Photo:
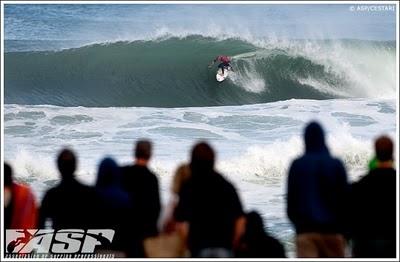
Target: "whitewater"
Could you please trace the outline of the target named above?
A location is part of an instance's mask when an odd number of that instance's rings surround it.
[[[5,10],[4,97],[4,159],[13,166],[17,179],[29,183],[40,201],[45,191],[58,182],[59,177],[55,162],[56,155],[62,147],[68,146],[76,151],[79,159],[77,177],[86,184],[94,184],[99,162],[104,156],[112,156],[121,165],[133,162],[132,150],[135,140],[146,137],[154,142],[154,153],[150,168],[159,176],[163,204],[170,200],[170,184],[175,169],[179,164],[189,161],[191,147],[196,141],[206,140],[215,148],[217,155],[217,169],[236,186],[246,211],[254,209],[261,213],[270,232],[284,243],[290,256],[294,255],[293,229],[286,216],[285,205],[286,176],[291,161],[303,153],[303,129],[309,121],[316,120],[322,124],[331,153],[343,161],[351,182],[367,172],[368,163],[373,156],[373,141],[378,135],[386,134],[396,140],[396,93],[396,43],[392,36],[391,18],[375,13],[373,30],[361,30],[371,24],[369,14],[360,14],[350,19],[346,5],[312,6],[227,5],[221,12],[233,25],[227,30],[222,30],[218,19],[211,17],[209,24],[204,25],[203,16],[216,13],[212,6],[169,5],[10,5]],[[215,82],[215,67],[211,70],[206,67],[214,57],[221,54],[232,56],[234,71],[224,83]],[[349,22],[345,27],[341,24],[320,35],[310,19],[318,20],[320,26],[327,22],[341,20]],[[332,12],[319,13],[326,9]]]
[[[350,180],[354,180],[367,171],[368,162],[373,156],[373,139],[379,134],[389,134],[394,140],[396,131],[395,115],[396,107],[394,100],[377,99],[301,100],[295,99],[270,103],[240,106],[174,108],[151,108],[147,107],[111,108],[63,107],[47,105],[23,105],[9,104],[5,105],[5,159],[12,163],[20,180],[30,183],[39,199],[43,196],[44,191],[58,182],[59,177],[55,163],[56,153],[65,145],[77,150],[79,161],[78,178],[89,185],[94,183],[97,166],[100,159],[106,156],[112,156],[121,164],[131,163],[133,143],[137,139],[145,137],[154,141],[155,150],[151,167],[159,176],[163,203],[166,205],[170,197],[170,187],[174,170],[179,164],[189,161],[189,152],[194,142],[200,139],[209,141],[215,147],[217,154],[217,169],[227,177],[237,187],[246,210],[259,210],[267,221],[268,229],[287,245],[288,251],[293,251],[293,231],[286,217],[284,200],[287,172],[291,161],[303,152],[303,142],[301,137],[304,127],[308,121],[317,120],[321,122],[327,132],[327,141],[332,153],[343,161],[347,169]]]

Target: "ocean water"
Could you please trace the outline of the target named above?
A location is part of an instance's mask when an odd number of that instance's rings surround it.
[[[332,153],[344,162],[351,181],[364,174],[373,153],[373,139],[384,133],[396,139],[396,65],[395,12],[357,13],[349,11],[349,5],[92,5],[25,5],[5,4],[4,104],[4,159],[12,164],[18,179],[30,183],[39,200],[47,189],[59,181],[54,159],[62,146],[70,146],[77,152],[79,159],[78,179],[93,185],[98,163],[105,156],[112,156],[121,164],[131,163],[134,140],[149,137],[154,143],[154,156],[150,166],[159,176],[163,203],[168,203],[171,178],[177,165],[188,160],[191,147],[197,140],[208,140],[217,151],[217,169],[236,185],[246,210],[257,209],[263,216],[269,231],[285,243],[290,255],[293,255],[293,230],[285,214],[285,191],[287,171],[292,160],[303,153],[302,133],[305,126],[311,120],[319,120],[327,133],[327,142]],[[224,83],[215,82],[215,69],[209,70],[207,64],[218,54],[232,55],[234,71]],[[209,22],[204,24],[204,16],[210,17]]]

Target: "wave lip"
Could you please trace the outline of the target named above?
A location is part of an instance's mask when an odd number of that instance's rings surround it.
[[[65,106],[112,107],[137,106],[174,107],[235,105],[261,103],[291,99],[324,99],[350,97],[391,97],[395,95],[395,42],[380,42],[347,40],[325,41],[292,40],[290,43],[258,41],[254,43],[238,38],[219,39],[197,35],[181,37],[170,36],[151,40],[138,40],[96,44],[57,51],[5,52],[5,104],[45,104]],[[220,84],[215,81],[215,67],[211,70],[207,69],[207,64],[218,54],[226,54],[233,57],[233,66],[235,70],[227,81]]]

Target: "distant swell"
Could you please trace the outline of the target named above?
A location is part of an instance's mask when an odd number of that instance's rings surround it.
[[[191,36],[183,38],[173,37],[155,40],[98,44],[59,51],[23,52],[5,52],[5,103],[20,104],[47,104],[63,106],[115,107],[126,106],[180,107],[195,106],[233,105],[259,103],[297,98],[312,99],[325,99],[341,97],[383,97],[395,94],[395,66],[390,67],[391,63],[395,64],[395,42],[365,42],[350,41],[339,43],[332,43],[328,41],[310,44],[305,41],[283,45],[261,45],[238,39],[219,40],[200,36]],[[206,66],[217,54],[227,54],[234,57],[233,65],[235,70],[229,80],[220,84],[215,81],[216,66],[210,70]]]

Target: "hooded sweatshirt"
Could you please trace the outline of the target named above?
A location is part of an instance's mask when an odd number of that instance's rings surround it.
[[[348,194],[348,185],[346,171],[341,161],[331,156],[324,140],[324,133],[320,125],[316,122],[312,122],[306,127],[305,134],[305,151],[304,155],[294,160],[290,168],[289,172],[287,188],[287,215],[294,225],[297,233],[313,232],[326,233],[344,233],[345,227],[344,221],[346,206],[346,201]]]
[[[99,167],[97,180],[95,188],[99,197],[101,207],[101,212],[98,217],[101,228],[114,229],[115,231],[115,235],[113,240],[111,246],[106,246],[101,248],[110,248],[116,250],[128,251],[130,242],[129,229],[135,225],[129,224],[134,222],[129,216],[129,212],[131,205],[131,201],[128,194],[123,189],[121,183],[121,169],[113,159],[109,158],[105,158],[101,163]]]

